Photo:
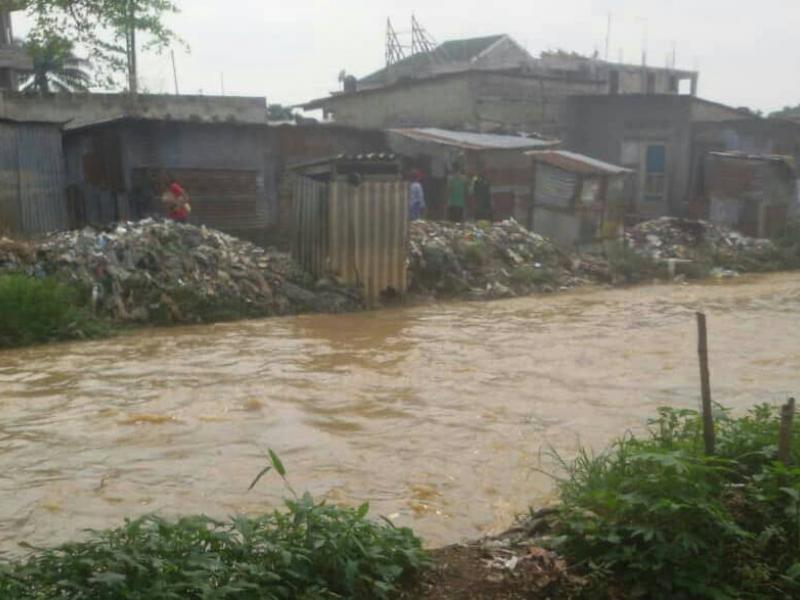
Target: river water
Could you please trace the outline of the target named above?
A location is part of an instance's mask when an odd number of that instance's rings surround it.
[[[489,303],[450,303],[341,316],[320,315],[140,332],[104,341],[45,346],[0,353],[0,555],[17,553],[19,541],[48,545],[76,537],[82,529],[118,525],[125,516],[154,512],[167,515],[201,512],[220,517],[239,512],[256,513],[277,505],[284,492],[279,479],[268,476],[250,493],[247,486],[265,463],[264,451],[271,447],[283,458],[292,486],[346,505],[369,500],[373,511],[415,528],[431,546],[504,528],[519,511],[551,499],[551,481],[539,469],[552,470],[551,449],[569,457],[580,443],[599,448],[628,429],[640,430],[658,406],[695,407],[699,392],[694,313],[700,308],[708,313],[714,399],[736,408],[800,393],[800,274],[782,274],[695,285],[667,285],[619,290],[591,290]]]

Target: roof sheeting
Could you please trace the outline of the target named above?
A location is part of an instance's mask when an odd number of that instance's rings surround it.
[[[780,165],[785,167],[793,174],[797,173],[797,166],[792,156],[784,155],[762,154],[748,154],[740,152],[729,152],[713,151],[708,153],[711,156],[727,159],[757,162],[767,162]]]
[[[543,151],[531,151],[525,153],[536,161],[570,172],[585,175],[620,175],[633,172],[631,170],[620,166],[598,160],[591,157],[576,153],[563,150],[547,150]]]
[[[547,148],[559,144],[561,140],[534,138],[510,135],[487,134],[481,133],[455,131],[435,128],[412,128],[410,129],[391,129],[390,132],[408,138],[423,142],[427,142],[457,147],[468,150],[524,150],[536,148]]]

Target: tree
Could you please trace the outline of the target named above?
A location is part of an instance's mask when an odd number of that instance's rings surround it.
[[[795,106],[785,106],[782,110],[774,112],[770,114],[770,118],[777,118],[797,120],[800,119],[800,104]]]
[[[292,108],[278,104],[269,104],[267,108],[268,116],[268,121],[287,121],[295,119],[295,114]]]
[[[102,79],[98,84],[109,87],[117,82],[116,76],[124,73],[127,78],[128,89],[134,94],[138,91],[137,36],[141,32],[147,39],[142,49],[162,51],[173,41],[180,41],[176,35],[164,22],[164,16],[178,12],[177,4],[172,0],[4,0],[17,9],[25,10],[34,21],[34,35],[44,39],[60,35],[89,50],[89,57]]]
[[[24,48],[33,60],[33,71],[21,87],[22,91],[44,94],[52,92],[88,92],[91,85],[91,76],[88,70],[90,64],[87,60],[77,57],[74,53],[74,45],[71,41],[59,36],[44,38],[32,37],[24,43]]]

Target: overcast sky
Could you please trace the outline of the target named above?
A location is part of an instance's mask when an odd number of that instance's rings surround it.
[[[639,63],[645,39],[649,65],[664,66],[675,44],[678,68],[700,69],[700,96],[713,100],[770,111],[800,102],[800,0],[759,0],[755,2],[728,0],[470,0],[315,0],[270,2],[263,0],[177,0],[183,11],[169,21],[191,48],[189,53],[177,47],[176,58],[181,93],[219,94],[224,81],[225,94],[267,96],[270,102],[293,104],[323,96],[338,87],[337,76],[342,69],[361,77],[383,66],[386,22],[389,16],[398,30],[409,32],[412,12],[436,41],[501,33],[508,33],[533,54],[558,48],[590,54],[596,50],[604,54],[608,15],[612,14],[610,59]],[[142,57],[142,83],[151,92],[173,92],[171,63],[168,54]],[[18,17],[17,34],[25,34],[26,22]]]

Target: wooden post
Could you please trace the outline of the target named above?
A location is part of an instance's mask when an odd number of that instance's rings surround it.
[[[784,465],[789,466],[791,459],[791,448],[793,424],[793,420],[795,409],[795,399],[791,397],[781,410],[781,417],[778,448],[778,458]]]
[[[708,352],[706,318],[705,313],[697,312],[698,341],[698,349],[700,368],[702,403],[703,433],[706,455],[713,455],[715,451],[715,437],[710,384],[710,378],[708,362]]]

